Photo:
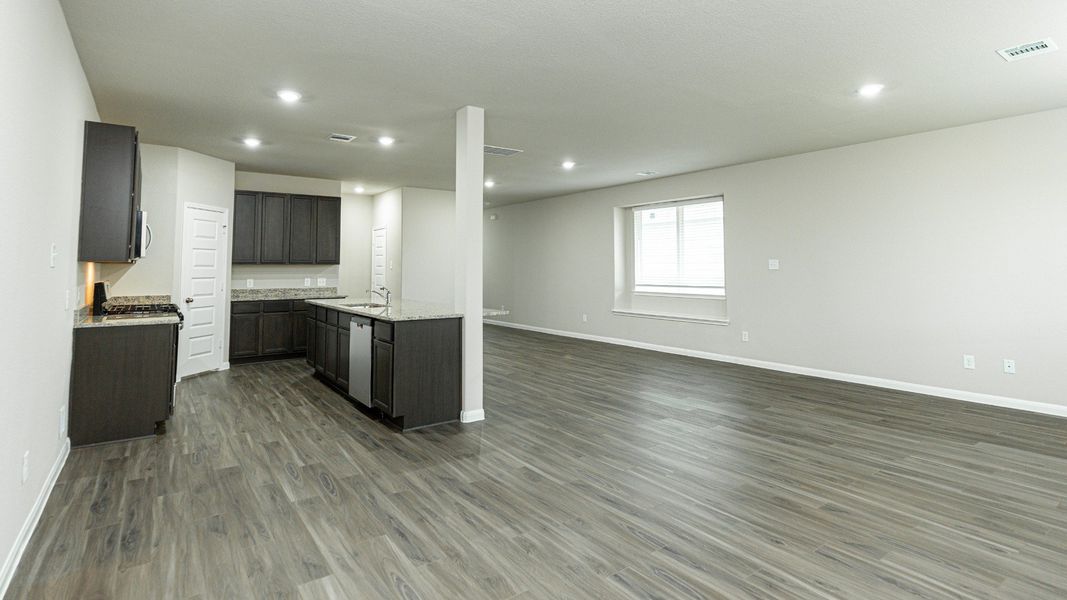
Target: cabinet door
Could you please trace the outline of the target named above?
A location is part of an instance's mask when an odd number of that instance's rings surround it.
[[[338,330],[336,326],[331,326],[327,325],[325,332],[325,360],[323,374],[328,380],[335,381],[337,376],[337,336]]]
[[[289,252],[288,263],[293,264],[307,264],[314,263],[316,258],[316,210],[317,198],[308,196],[292,196],[290,200],[289,237]]]
[[[234,206],[234,217],[232,239],[232,263],[237,264],[253,264],[259,261],[259,238],[257,234],[258,212],[259,203],[258,196],[255,192],[236,192]]]
[[[317,332],[316,322],[311,313],[303,319],[307,337],[306,338],[307,362],[309,366],[314,367],[316,363],[316,330]]]
[[[305,352],[308,345],[308,333],[306,312],[293,310],[292,314],[291,325],[292,334],[290,352]]]
[[[230,359],[254,356],[259,355],[260,343],[260,314],[235,314],[231,316],[230,349]]]
[[[316,322],[315,344],[315,368],[318,373],[324,373],[326,361],[327,327],[324,322]]]
[[[86,121],[84,135],[81,207],[78,246],[78,261],[125,262],[133,260],[133,235],[136,230],[137,191],[135,187],[137,162],[137,134],[133,127]]]
[[[396,416],[393,412],[393,392],[392,388],[393,362],[393,344],[377,339],[373,339],[373,370],[372,393],[373,404],[386,412],[389,416]]]
[[[337,372],[336,380],[337,384],[343,391],[347,393],[349,388],[349,381],[350,367],[349,363],[350,353],[350,331],[338,327],[337,336]]]
[[[283,354],[291,351],[292,343],[292,317],[290,312],[279,312],[277,313],[264,313],[261,317],[261,342],[260,355]]]
[[[340,198],[325,198],[319,197],[317,201],[316,234],[316,264],[338,264],[340,252],[340,227],[341,207]]]
[[[264,193],[260,196],[259,219],[259,235],[260,241],[259,264],[285,264],[288,259],[288,245],[289,241],[288,230],[289,213],[288,208],[288,199],[285,195]]]

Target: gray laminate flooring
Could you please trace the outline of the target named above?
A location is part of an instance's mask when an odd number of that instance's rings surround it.
[[[594,343],[489,327],[486,331],[486,422],[398,434],[360,413],[313,378],[301,360],[246,366],[181,382],[171,429],[164,437],[72,451],[8,594],[8,598],[517,598],[851,598],[1064,599],[1067,595],[1067,420]]]

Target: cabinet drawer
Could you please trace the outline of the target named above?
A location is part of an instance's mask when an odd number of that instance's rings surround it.
[[[262,312],[263,303],[258,301],[240,301],[231,303],[231,314],[253,314]]]
[[[273,301],[264,301],[262,304],[262,312],[267,313],[271,313],[290,312],[291,308],[290,300],[275,300]]]
[[[375,339],[391,342],[393,341],[393,326],[392,322],[376,321],[374,323],[373,334]]]
[[[315,307],[315,317],[316,321],[325,323],[327,315],[327,309],[323,307]]]
[[[304,300],[292,300],[292,312],[303,312],[307,311],[309,307]]]

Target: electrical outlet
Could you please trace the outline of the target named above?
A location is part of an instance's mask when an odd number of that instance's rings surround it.
[[[749,332],[747,331],[742,331],[741,334],[741,341],[744,342],[749,342]]]
[[[326,286],[327,280],[325,277],[318,277],[317,280],[317,285],[318,287],[322,287]]]
[[[768,270],[779,270],[780,266],[779,259],[768,259]]]
[[[965,354],[963,357],[963,369],[974,370],[975,368],[975,359],[974,355]]]
[[[50,268],[56,268],[56,258],[58,253],[56,243],[52,242],[50,248]]]
[[[30,450],[25,450],[22,460],[21,480],[21,484],[24,484],[28,481],[30,472]]]
[[[254,279],[250,278],[249,278],[247,279],[246,280],[246,288],[253,288],[254,284]]]
[[[310,287],[311,285],[311,278],[309,277],[305,277],[304,280],[304,287]]]
[[[1004,359],[1003,364],[1003,369],[1005,374],[1016,374],[1016,365],[1014,359]]]
[[[588,322],[588,315],[584,313],[581,314],[581,319],[583,323],[586,322]]]
[[[65,439],[67,430],[66,406],[61,406],[59,409],[59,440]]]

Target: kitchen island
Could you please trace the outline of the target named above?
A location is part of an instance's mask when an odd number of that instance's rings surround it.
[[[385,421],[402,430],[406,430],[459,420],[462,391],[462,315],[451,306],[403,300],[384,304],[361,298],[307,299],[307,360],[318,378],[346,397],[370,409],[380,411]],[[504,314],[499,311],[487,311],[487,315]]]

